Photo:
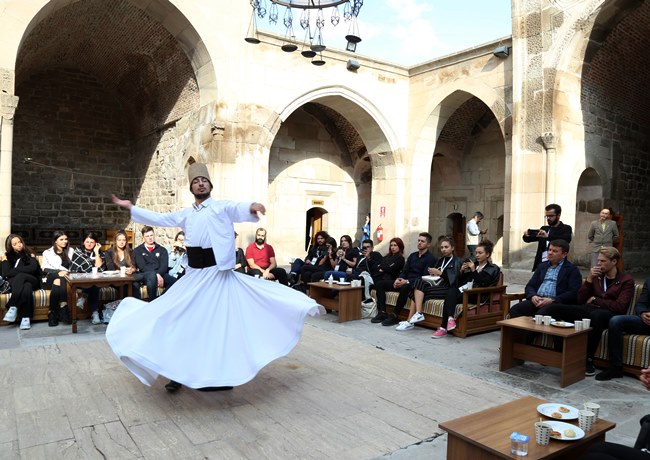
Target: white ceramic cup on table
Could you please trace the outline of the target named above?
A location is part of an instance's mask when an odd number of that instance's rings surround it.
[[[553,320],[554,319],[550,316],[546,315],[543,317],[544,325],[550,325]]]

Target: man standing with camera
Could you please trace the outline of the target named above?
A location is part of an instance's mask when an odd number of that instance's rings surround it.
[[[572,237],[572,226],[560,222],[561,208],[558,204],[550,204],[545,207],[545,218],[548,225],[542,226],[541,229],[528,229],[523,236],[523,241],[527,243],[538,241],[538,246],[532,269],[534,272],[540,263],[548,261],[548,248],[551,241],[556,240],[563,240],[570,244]]]

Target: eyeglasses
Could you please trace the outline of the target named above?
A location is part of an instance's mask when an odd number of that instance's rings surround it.
[[[362,249],[369,249],[372,247],[370,246],[362,246]]]
[[[548,214],[550,215],[545,215],[546,218],[552,218],[557,217],[557,214]]]

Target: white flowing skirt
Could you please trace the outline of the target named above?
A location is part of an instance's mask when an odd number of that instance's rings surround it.
[[[220,271],[215,267],[200,269],[189,269],[166,293],[149,303],[130,297],[123,300],[112,317],[106,332],[107,341],[116,355],[131,372],[146,385],[150,385],[161,375],[191,388],[214,386],[236,386],[248,382],[268,363],[289,353],[299,341],[306,315],[316,316],[324,312],[324,308],[300,292],[274,282],[231,271]]]

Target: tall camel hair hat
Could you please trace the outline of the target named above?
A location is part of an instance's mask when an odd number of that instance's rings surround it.
[[[194,179],[198,177],[203,177],[207,179],[212,187],[213,187],[206,164],[202,163],[192,163],[188,169],[188,177],[191,190],[191,185]]]

